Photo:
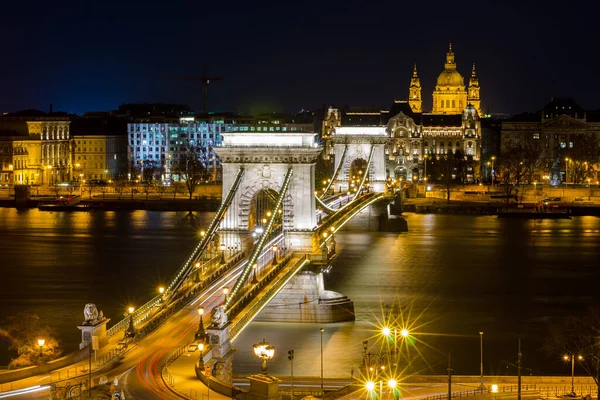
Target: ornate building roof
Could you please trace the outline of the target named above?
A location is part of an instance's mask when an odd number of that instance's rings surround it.
[[[437,79],[437,86],[465,86],[463,76],[458,72],[456,68],[456,64],[454,58],[454,54],[452,50],[452,46],[450,43],[448,54],[447,52],[446,58],[445,69],[440,74]]]

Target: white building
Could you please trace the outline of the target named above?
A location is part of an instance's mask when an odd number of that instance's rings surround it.
[[[288,118],[275,116],[261,117],[212,116],[207,118],[181,117],[176,119],[140,120],[128,124],[128,136],[129,158],[131,179],[136,179],[136,176],[144,174],[144,168],[152,168],[160,173],[155,173],[155,178],[165,180],[180,180],[175,168],[190,146],[198,146],[205,149],[204,160],[213,180],[220,179],[221,162],[212,148],[222,144],[222,132],[312,132],[313,127],[312,123],[305,123]]]

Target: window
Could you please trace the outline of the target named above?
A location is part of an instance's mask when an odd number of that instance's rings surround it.
[[[538,139],[540,138],[540,134],[536,132],[537,133],[533,133],[533,139]]]
[[[452,100],[452,107],[455,108],[455,100]]]
[[[562,141],[560,143],[560,147],[562,148],[566,148],[566,142]]]
[[[569,143],[569,147],[572,148],[574,147],[574,142],[570,141]]]
[[[450,100],[446,100],[446,108],[450,108]]]

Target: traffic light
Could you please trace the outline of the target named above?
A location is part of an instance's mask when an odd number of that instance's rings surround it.
[[[290,350],[289,352],[288,350],[288,360],[291,361],[294,359],[294,350]]]

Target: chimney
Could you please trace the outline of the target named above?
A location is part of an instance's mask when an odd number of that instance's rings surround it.
[[[52,113],[53,111],[53,107],[51,103],[49,105],[49,113]]]

